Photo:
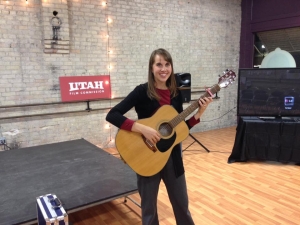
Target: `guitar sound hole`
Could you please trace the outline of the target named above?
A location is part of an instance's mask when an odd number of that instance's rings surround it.
[[[159,133],[164,137],[168,136],[172,134],[173,128],[167,123],[162,123],[159,127]]]

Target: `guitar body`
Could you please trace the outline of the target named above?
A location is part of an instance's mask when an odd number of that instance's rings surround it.
[[[151,127],[159,132],[161,136],[160,141],[153,145],[139,133],[122,130],[119,130],[116,136],[115,144],[122,158],[137,174],[144,176],[151,176],[158,173],[166,164],[170,156],[173,147],[184,140],[189,135],[189,130],[184,120],[189,115],[199,107],[198,101],[195,101],[178,115],[177,111],[172,106],[166,105],[160,107],[156,113],[152,117],[135,121],[138,123]],[[206,92],[199,98],[211,97],[222,88],[225,88],[233,82],[236,76],[232,70],[226,70],[226,73],[224,70],[224,75],[219,78],[219,82],[206,90]]]
[[[169,127],[168,122],[178,115],[177,111],[172,106],[164,105],[158,109],[158,111],[150,118],[138,120],[137,122],[148,126],[158,131],[161,135],[161,140],[154,146],[148,145],[147,141],[141,134],[120,129],[117,134],[116,139],[116,146],[122,158],[137,174],[144,176],[151,176],[159,172],[164,167],[170,156],[173,147],[184,140],[189,135],[189,130],[185,122],[185,121],[180,122],[175,128]]]

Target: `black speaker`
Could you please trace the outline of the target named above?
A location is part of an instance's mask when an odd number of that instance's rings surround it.
[[[191,74],[189,73],[177,73],[175,74],[177,86],[180,91],[181,91],[182,95],[182,99],[184,103],[190,102],[191,98]]]

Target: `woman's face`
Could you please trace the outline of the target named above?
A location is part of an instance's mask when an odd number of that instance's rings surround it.
[[[172,66],[170,62],[165,61],[164,57],[163,57],[159,55],[155,55],[155,61],[153,65],[152,66],[152,73],[153,73],[156,86],[156,88],[160,88],[165,89],[166,87],[166,82],[170,76],[172,72]]]

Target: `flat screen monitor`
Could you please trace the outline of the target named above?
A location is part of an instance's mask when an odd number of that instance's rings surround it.
[[[238,116],[274,117],[278,118],[285,117],[300,117],[300,68],[261,68],[259,69],[239,69],[238,80],[238,97],[237,112]]]

